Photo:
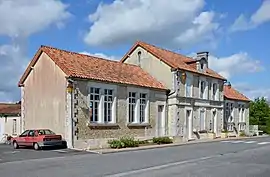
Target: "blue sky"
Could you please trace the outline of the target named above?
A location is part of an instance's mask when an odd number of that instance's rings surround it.
[[[36,0],[35,2],[28,0],[18,2],[12,1],[0,1],[0,60],[2,64],[0,70],[0,101],[14,101],[19,100],[20,92],[16,85],[27,64],[41,45],[48,45],[63,49],[107,57],[115,60],[121,58],[136,40],[141,40],[191,56],[198,51],[206,50],[210,52],[210,67],[228,78],[232,85],[251,98],[259,96],[270,96],[270,82],[268,78],[270,74],[270,52],[269,48],[270,44],[270,0],[243,1],[187,0],[171,0],[167,1],[161,0],[82,0],[78,1],[64,0]]]

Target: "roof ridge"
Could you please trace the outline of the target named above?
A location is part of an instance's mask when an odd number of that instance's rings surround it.
[[[119,61],[115,60],[111,60],[108,58],[104,58],[92,55],[83,54],[78,52],[71,51],[64,49],[62,49],[50,46],[45,45],[41,45],[41,48],[47,48],[56,50],[65,52],[76,55],[85,56],[90,58],[90,57],[101,60],[105,60],[109,62],[119,63],[120,64],[132,66],[138,67],[140,67],[134,64],[125,63],[121,63],[119,59]]]
[[[193,60],[196,60],[192,58],[187,56],[180,53],[175,52],[171,50],[167,49],[164,48],[153,44],[147,43],[143,41],[139,41],[139,43],[149,45],[153,47],[158,48],[165,51],[170,52],[174,54],[179,55],[184,57],[189,58]]]

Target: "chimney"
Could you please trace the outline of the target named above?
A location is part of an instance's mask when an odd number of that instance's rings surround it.
[[[197,52],[197,56],[196,59],[199,60],[203,59],[204,58],[208,63],[208,60],[209,52]]]
[[[200,70],[204,72],[207,67],[208,69],[208,56],[209,52],[198,52],[196,57],[197,63],[197,70]]]
[[[229,89],[231,88],[231,84],[232,83],[228,82],[228,85],[227,85]]]

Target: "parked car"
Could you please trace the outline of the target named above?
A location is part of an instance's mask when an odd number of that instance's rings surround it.
[[[36,150],[38,150],[41,148],[51,146],[59,146],[66,147],[66,141],[63,140],[61,135],[57,135],[52,131],[48,129],[33,129],[31,130],[25,130],[22,134],[17,137],[12,138],[12,144],[14,148],[14,149],[18,149],[18,148],[23,146],[26,147],[32,147]]]

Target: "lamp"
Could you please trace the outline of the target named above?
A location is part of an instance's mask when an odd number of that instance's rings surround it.
[[[67,90],[68,93],[71,93],[73,90],[73,84],[72,83],[68,83]]]

